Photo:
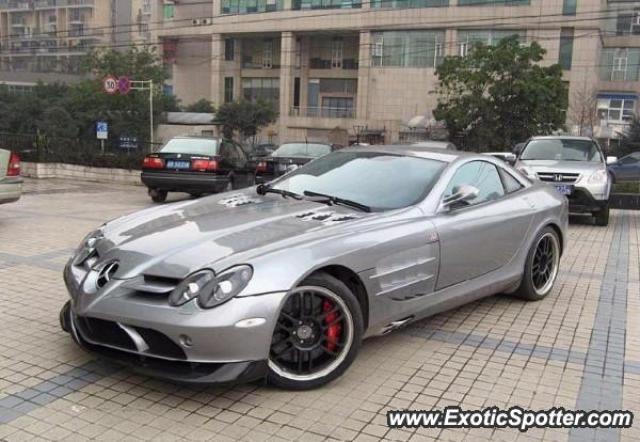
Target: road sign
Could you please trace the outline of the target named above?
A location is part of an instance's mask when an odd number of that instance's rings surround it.
[[[96,133],[97,139],[101,140],[105,140],[108,139],[108,123],[105,121],[99,121],[97,122],[96,123]]]
[[[109,75],[104,79],[103,84],[104,91],[109,94],[115,94],[118,90],[119,85],[118,80],[117,78],[111,75]]]
[[[118,78],[118,89],[121,95],[126,95],[130,92],[131,88],[131,83],[130,79],[126,76],[125,76]]]

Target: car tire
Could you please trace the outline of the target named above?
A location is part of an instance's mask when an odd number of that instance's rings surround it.
[[[608,226],[609,222],[610,210],[608,202],[606,205],[602,207],[599,211],[594,213],[593,215],[595,220],[596,225],[605,227]]]
[[[359,302],[349,288],[341,281],[325,273],[318,273],[307,278],[295,289],[290,292],[283,303],[272,338],[268,366],[267,382],[276,387],[291,390],[307,390],[322,386],[341,376],[353,362],[360,348],[364,327],[363,317]],[[321,315],[317,317],[311,316],[301,318],[306,321],[317,321],[319,317],[324,317],[320,322],[329,320],[325,327],[308,327],[315,331],[319,346],[310,351],[302,350],[298,347],[307,348],[302,342],[304,328],[307,324],[300,321],[296,324],[285,310],[289,308],[290,304],[302,306],[308,303],[309,293],[311,299],[310,303],[311,313],[316,309],[314,302],[320,301]],[[341,318],[338,336],[328,334],[338,321],[328,317],[337,309]],[[309,373],[297,372],[304,360],[303,353],[307,355]],[[321,344],[325,343],[328,348],[331,342],[335,342],[335,357]],[[284,341],[290,346],[287,350],[281,351],[278,346]],[[318,354],[315,359],[320,365],[312,368],[311,358]],[[308,348],[313,348],[314,343],[310,342]],[[325,310],[328,301],[330,311]],[[312,330],[310,340],[315,335]],[[292,327],[286,327],[289,322]],[[331,340],[331,335],[335,340]]]
[[[551,227],[546,227],[537,235],[527,255],[523,277],[519,287],[514,293],[515,296],[528,301],[538,301],[544,299],[552,289],[559,271],[560,257],[560,241],[557,232]],[[548,269],[548,275],[546,280],[543,274]],[[546,256],[551,252],[552,256]],[[549,246],[549,252],[546,251]]]
[[[150,189],[149,194],[153,202],[158,203],[162,203],[166,201],[168,194],[168,192],[164,190]]]
[[[202,197],[203,193],[195,192],[191,192],[190,195],[193,198],[198,198]]]

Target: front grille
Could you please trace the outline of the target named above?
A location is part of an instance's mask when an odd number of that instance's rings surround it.
[[[78,317],[76,323],[82,335],[90,341],[99,345],[106,345],[127,350],[137,351],[136,345],[125,331],[116,322],[94,318],[86,317]],[[146,353],[160,357],[185,360],[187,359],[186,355],[180,346],[164,334],[155,330],[141,327],[132,327],[139,334],[149,347]]]
[[[541,181],[547,182],[551,182],[567,184],[572,184],[576,182],[580,175],[581,174],[575,173],[548,172],[538,173],[538,176]]]

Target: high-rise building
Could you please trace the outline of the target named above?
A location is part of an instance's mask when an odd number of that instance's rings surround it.
[[[390,142],[417,139],[427,135],[437,101],[435,68],[446,55],[465,55],[474,42],[494,43],[505,36],[516,35],[525,43],[536,41],[547,50],[543,64],[561,63],[569,88],[570,107],[567,111],[567,127],[570,132],[593,135],[606,141],[617,138],[637,110],[640,88],[640,1],[588,0],[269,0],[164,0],[157,33],[162,41],[165,63],[171,66],[172,78],[169,89],[186,104],[205,97],[217,104],[240,98],[270,100],[280,110],[279,122],[267,132],[277,141],[309,139],[314,140]]]
[[[0,83],[5,83],[13,87],[27,87],[38,81],[73,81],[78,78],[80,59],[90,48],[103,46],[123,48],[131,44],[153,43],[153,22],[158,19],[154,14],[159,4],[159,0],[0,0]]]

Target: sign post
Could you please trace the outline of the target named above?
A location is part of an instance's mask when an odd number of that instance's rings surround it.
[[[105,121],[97,121],[96,124],[96,136],[101,142],[101,152],[103,156],[105,152],[105,140],[108,139],[108,123]]]
[[[150,140],[149,152],[153,151],[154,137],[154,105],[153,94],[154,84],[153,80],[131,80],[130,83],[131,84],[130,89],[133,90],[149,90],[149,101],[150,115],[149,119],[150,127],[150,131],[149,142]]]

